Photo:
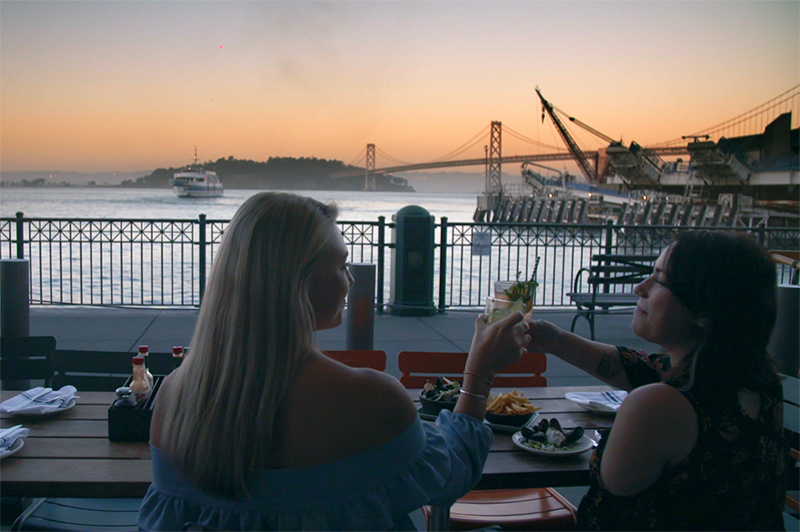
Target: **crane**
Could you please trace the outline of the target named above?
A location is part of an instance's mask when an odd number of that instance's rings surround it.
[[[554,172],[558,174],[558,181],[560,185],[560,193],[566,192],[566,185],[564,173],[554,168],[549,167],[530,161],[522,163],[521,170],[522,176],[526,183],[538,193],[544,194],[549,192],[553,182],[528,166],[534,166]]]
[[[538,87],[536,87],[536,91],[541,101],[543,110],[542,115],[542,120],[544,120],[545,112],[549,115],[559,133],[576,162],[589,183],[597,183],[600,179],[596,171],[591,165],[589,161],[556,114],[554,106],[544,98]],[[618,142],[574,118],[569,116],[569,120],[612,144],[618,144]],[[557,110],[562,113],[563,111]]]

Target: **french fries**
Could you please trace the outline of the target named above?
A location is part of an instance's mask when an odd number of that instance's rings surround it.
[[[500,393],[494,398],[490,393],[486,410],[491,413],[503,415],[516,415],[532,413],[540,409],[542,407],[535,406],[522,394],[514,390],[506,394]]]

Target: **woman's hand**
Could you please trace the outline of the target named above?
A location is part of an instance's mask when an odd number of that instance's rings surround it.
[[[531,320],[529,324],[528,336],[530,340],[526,347],[527,351],[551,354],[612,386],[626,390],[631,390],[631,384],[624,370],[622,361],[617,348],[612,345],[586,339],[563,329],[552,323],[542,320]]]
[[[550,353],[558,352],[558,345],[563,329],[550,322],[542,320],[531,320],[529,323],[529,329],[528,333],[530,341],[526,349],[531,352]]]
[[[521,312],[516,312],[490,325],[486,325],[483,314],[477,318],[475,324],[475,331],[465,370],[477,373],[491,379],[499,371],[519,359],[525,351],[525,346],[531,341],[527,333],[529,326]]]

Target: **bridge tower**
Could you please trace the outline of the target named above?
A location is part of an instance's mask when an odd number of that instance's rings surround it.
[[[371,144],[367,144],[366,154],[365,175],[365,182],[364,191],[376,191],[375,174],[375,145],[370,143]]]
[[[498,194],[502,193],[502,169],[502,147],[501,143],[502,131],[502,123],[494,120],[491,124],[491,129],[486,180],[486,194]]]

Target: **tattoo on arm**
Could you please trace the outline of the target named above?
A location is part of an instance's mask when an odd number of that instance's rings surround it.
[[[598,376],[609,379],[617,375],[623,369],[622,364],[617,353],[604,353],[597,367],[596,372]]]

